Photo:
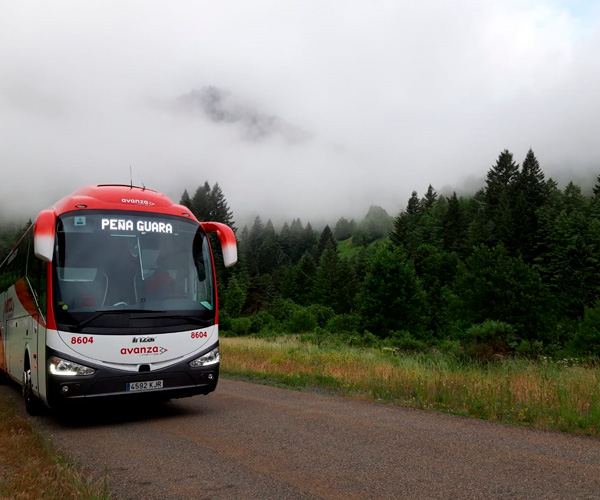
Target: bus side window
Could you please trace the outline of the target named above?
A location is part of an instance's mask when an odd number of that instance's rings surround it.
[[[26,276],[27,268],[28,238],[32,238],[32,233],[31,229],[28,229],[29,232],[24,235],[22,239],[18,242],[6,258],[0,271],[0,291],[4,291],[11,287],[18,281]]]
[[[28,243],[29,249],[27,259],[27,278],[33,290],[34,294],[37,299],[38,305],[42,314],[46,315],[47,281],[47,267],[46,263],[37,258],[34,254],[33,238],[31,236]]]

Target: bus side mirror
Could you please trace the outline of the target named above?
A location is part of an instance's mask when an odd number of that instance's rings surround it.
[[[35,256],[46,262],[51,262],[53,254],[55,237],[55,227],[56,217],[53,210],[48,209],[41,212],[38,216],[34,224],[34,250]]]
[[[237,244],[233,230],[228,226],[224,224],[216,222],[201,222],[200,225],[206,233],[217,232],[217,234],[221,244],[225,267],[232,267],[237,261]]]

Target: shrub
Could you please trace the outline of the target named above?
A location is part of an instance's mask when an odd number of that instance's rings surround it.
[[[310,332],[314,331],[317,326],[317,321],[316,317],[312,314],[308,308],[299,308],[293,312],[291,317],[287,323],[287,330],[291,333],[299,333]]]
[[[386,346],[408,351],[424,352],[428,350],[428,345],[424,342],[415,338],[410,332],[404,331],[395,331],[390,333],[389,337],[383,342]]]
[[[334,310],[330,307],[319,304],[313,304],[307,307],[311,314],[313,314],[317,321],[317,325],[320,327],[325,328],[328,322],[335,314]]]
[[[348,338],[348,345],[352,346],[371,347],[377,346],[381,340],[377,336],[373,335],[370,331],[364,330],[362,334],[355,333]]]
[[[236,318],[231,319],[231,330],[234,335],[239,336],[249,335],[251,332],[252,322],[250,318],[246,317]]]
[[[382,338],[387,337],[389,332],[400,329],[418,331],[424,327],[424,314],[426,310],[426,296],[415,270],[414,265],[402,248],[388,245],[379,248],[369,261],[366,274],[358,298],[360,305],[359,309],[366,327]]]
[[[327,323],[325,328],[329,331],[333,333],[337,333],[354,332],[360,331],[361,325],[361,320],[359,316],[354,314],[341,314],[331,317]]]
[[[336,340],[331,334],[331,333],[317,326],[313,333],[305,333],[300,336],[300,341],[304,343],[311,343],[319,347],[326,345],[331,345],[332,341]]]
[[[542,354],[544,350],[543,342],[539,341],[534,341],[522,340],[516,348],[516,353],[522,356],[530,358],[536,358]]]
[[[600,353],[600,301],[597,301],[595,308],[585,308],[584,318],[581,321],[578,326],[577,332],[570,344],[570,346],[574,352],[581,354],[598,356]]]
[[[264,311],[260,311],[250,317],[251,323],[251,327],[250,331],[254,334],[266,331],[277,331],[281,330],[281,326],[279,322],[270,314]]]
[[[219,331],[222,332],[230,332],[232,328],[232,319],[226,311],[220,310],[219,313]]]
[[[437,342],[436,345],[437,349],[450,357],[454,359],[462,359],[464,356],[464,349],[459,340],[444,339]]]
[[[278,301],[273,307],[269,309],[275,318],[279,321],[284,322],[290,319],[295,311],[302,307],[300,306],[290,299],[283,299]]]
[[[466,351],[470,354],[478,358],[489,359],[499,355],[506,355],[512,348],[516,340],[514,329],[510,324],[504,322],[491,320],[487,320],[482,323],[471,326],[466,333]]]

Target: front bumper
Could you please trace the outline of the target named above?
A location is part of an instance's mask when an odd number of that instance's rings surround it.
[[[191,368],[188,363],[199,356],[197,354],[192,357],[179,362],[166,368],[147,371],[133,372],[120,370],[90,363],[86,361],[85,365],[95,369],[95,374],[87,376],[77,376],[47,375],[47,397],[48,405],[52,408],[56,408],[80,401],[98,400],[102,398],[112,398],[125,399],[146,398],[167,399],[188,397],[200,394],[207,394],[215,390],[219,375],[219,363],[208,366]],[[128,384],[134,382],[156,381],[162,379],[162,388],[139,391],[127,391]],[[48,348],[47,357],[55,356],[78,363],[83,361],[68,357],[61,353]],[[215,345],[206,350],[208,352],[217,345]]]

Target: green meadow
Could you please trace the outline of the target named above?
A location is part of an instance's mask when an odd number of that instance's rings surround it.
[[[425,410],[431,410],[537,428],[596,436],[600,434],[600,372],[594,363],[584,364],[572,359],[554,360],[547,359],[501,358],[485,362],[455,358],[452,354],[443,352],[417,353],[404,352],[390,348],[358,348],[338,345],[326,346],[303,341],[298,337],[285,336],[274,339],[243,337],[226,337],[221,339],[222,371],[226,376],[242,377],[297,389],[313,390],[343,396]]]

